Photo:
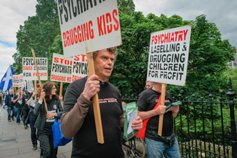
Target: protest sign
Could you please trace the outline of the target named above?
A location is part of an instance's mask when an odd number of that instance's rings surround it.
[[[25,82],[23,76],[23,74],[18,74],[20,75],[13,75],[13,80],[12,78],[13,82],[13,87],[20,87],[21,88],[25,86]]]
[[[34,62],[34,61],[33,57],[23,57],[22,60],[22,68],[24,79],[25,80],[38,80],[36,69]],[[39,75],[42,81],[43,80],[48,80],[48,59],[46,58],[36,58],[37,66],[38,64]]]
[[[155,32],[151,34],[149,55],[148,62],[147,80],[150,81],[169,84],[177,85],[181,85],[181,86],[185,85],[187,71],[189,51],[190,40],[191,30],[191,26],[184,26],[177,28]]]
[[[87,55],[85,54],[82,54],[74,56],[73,60],[72,73],[72,82],[79,79],[84,77],[87,76],[88,69],[87,65],[88,67],[87,62]]]
[[[77,1],[79,0],[72,0],[68,1],[58,1],[58,6],[57,4],[62,39],[64,54],[66,56],[72,56],[84,53],[95,52],[93,51],[99,50],[110,47],[121,45],[121,35],[119,19],[117,4],[117,1],[111,0],[95,0],[91,1],[83,0]]]
[[[52,81],[63,82],[70,83],[72,80],[71,76],[72,72],[72,59],[66,58],[63,55],[59,54],[53,53],[52,64],[51,69],[51,73],[50,80]]]

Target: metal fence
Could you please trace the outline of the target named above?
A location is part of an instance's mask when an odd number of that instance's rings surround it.
[[[236,110],[237,106],[235,103],[237,96],[233,91],[230,83],[230,86],[227,92],[221,92],[220,95],[215,95],[210,94],[202,98],[198,98],[194,96],[192,98],[186,99],[181,96],[175,99],[183,102],[182,103],[179,114],[175,120],[175,132],[178,138],[180,147],[180,151],[183,158],[237,158],[237,145],[236,122],[237,112]],[[136,101],[137,96],[125,96],[124,99],[126,101]]]

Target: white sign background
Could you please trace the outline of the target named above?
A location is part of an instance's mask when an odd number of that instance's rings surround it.
[[[63,1],[58,2],[58,10],[62,41],[64,53],[65,57],[71,57],[79,54],[93,52],[98,50],[117,46],[122,44],[120,27],[118,11],[117,4],[117,0],[107,0],[105,1],[97,0],[89,2],[90,1],[85,1],[89,7],[87,10],[82,12],[81,6],[80,6],[78,1],[74,0],[70,1],[70,5],[67,1],[61,0]],[[79,39],[79,35],[84,37],[85,32],[86,31],[82,31],[84,34],[79,34],[80,32],[78,28],[82,26],[83,28],[83,24],[91,25],[91,29],[87,30],[86,33],[90,32],[89,30],[93,30],[94,37],[80,42],[76,43],[76,40],[70,40],[73,39]],[[71,31],[74,32],[72,36],[64,36]],[[103,34],[98,35],[100,34],[102,29]],[[78,10],[80,10],[80,14],[78,14]],[[83,4],[81,0],[82,7],[83,9]],[[74,12],[76,14],[74,17]],[[68,21],[66,22],[67,17]]]
[[[53,53],[52,64],[51,69],[51,73],[50,80],[53,81],[69,83],[71,83],[72,65],[72,59],[66,58],[63,55],[59,54]]]
[[[183,86],[185,85],[187,70],[188,62],[189,50],[191,31],[191,26],[184,26],[177,28],[155,32],[151,34],[150,46],[148,62],[147,79],[149,81],[177,85]]]
[[[38,80],[36,69],[34,63],[34,58],[32,57],[23,57],[22,60],[22,68],[24,79],[25,80]],[[48,59],[46,58],[42,58],[36,57],[37,67],[38,65],[39,75],[41,80],[48,80]]]

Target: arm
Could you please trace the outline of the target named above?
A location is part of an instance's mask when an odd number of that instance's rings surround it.
[[[45,92],[43,91],[42,90],[40,96],[39,100],[36,100],[34,111],[34,114],[37,115],[38,115],[40,110],[44,105],[43,101],[44,101],[45,96]]]
[[[14,98],[12,102],[15,104],[18,100],[20,97],[18,94],[15,100]]]
[[[80,129],[87,115],[89,108],[92,104],[92,101],[90,101],[95,94],[98,93],[100,84],[99,86],[98,76],[94,75],[92,75],[87,79],[84,90],[81,94],[77,89],[82,85],[71,84],[67,90],[67,91],[64,98],[65,98],[64,105],[64,112],[62,117],[61,126],[62,131],[65,137],[71,138],[75,136],[76,134]]]
[[[154,116],[160,115],[165,113],[166,108],[167,107],[163,105],[159,105],[158,108],[147,111],[139,111],[138,114],[141,118],[142,120],[153,117]]]

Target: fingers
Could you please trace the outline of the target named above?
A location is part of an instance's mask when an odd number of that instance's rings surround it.
[[[100,91],[100,84],[99,79],[97,75],[94,74],[89,77],[88,78],[86,82],[85,87],[82,94],[89,100],[96,94]]]
[[[155,115],[160,115],[164,114],[166,110],[166,106],[164,105],[159,105],[158,108],[157,107],[154,111]]]
[[[137,115],[136,119],[133,120],[132,124],[132,128],[135,130],[140,130],[142,128],[143,124],[142,120],[139,115],[138,117]]]

